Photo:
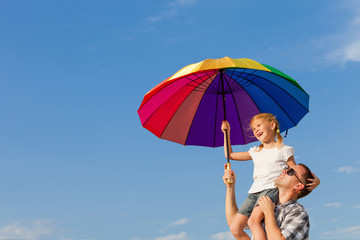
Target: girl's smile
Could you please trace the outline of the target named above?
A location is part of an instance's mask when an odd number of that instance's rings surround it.
[[[260,141],[264,143],[270,143],[275,142],[275,137],[274,128],[273,124],[270,123],[263,119],[255,119],[252,124],[252,128],[254,136]]]

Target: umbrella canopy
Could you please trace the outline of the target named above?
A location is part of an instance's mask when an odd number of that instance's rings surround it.
[[[225,57],[220,59],[208,59],[185,67],[153,88],[145,95],[138,112],[142,126],[160,138],[186,145],[193,145],[214,147],[223,146],[224,140],[221,125],[223,120],[227,120],[231,126],[231,141],[233,145],[245,144],[257,141],[249,128],[250,121],[254,115],[261,113],[271,113],[276,116],[279,122],[281,132],[295,126],[309,112],[309,96],[295,80],[278,70],[265,64],[261,64],[253,60],[244,58],[236,59]]]

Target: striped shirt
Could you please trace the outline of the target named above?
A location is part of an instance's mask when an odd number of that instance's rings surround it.
[[[278,225],[280,229],[286,240],[307,240],[309,237],[309,232],[310,226],[309,221],[309,217],[303,206],[296,201],[298,200],[292,200],[282,204],[275,206],[275,217]]]

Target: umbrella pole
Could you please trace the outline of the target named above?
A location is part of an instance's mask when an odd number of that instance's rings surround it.
[[[223,72],[221,69],[220,74],[221,87],[222,91],[221,92],[223,100],[224,120],[225,121],[227,120],[226,115],[226,109],[225,98],[224,85]],[[227,162],[227,170],[231,170],[231,165],[229,155],[229,145],[228,132],[226,129],[225,131],[226,144]],[[232,179],[228,179],[228,183],[233,183]]]
[[[229,160],[230,160],[229,157],[229,143],[228,134],[227,130],[225,130],[226,144],[227,160],[227,164],[226,168],[227,170],[231,170],[231,164]],[[232,179],[228,179],[228,183],[233,183]],[[223,98],[223,103],[225,100],[225,98]],[[225,103],[224,106],[225,107]],[[224,109],[225,112],[225,108]],[[225,119],[226,121],[226,118]]]
[[[225,130],[226,144],[227,159],[227,163],[230,164],[229,153],[229,145],[228,132],[229,131]],[[223,97],[223,101],[224,115],[224,121],[226,121],[225,105],[225,98],[224,93],[222,93]]]

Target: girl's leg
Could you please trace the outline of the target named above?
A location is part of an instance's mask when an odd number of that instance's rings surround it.
[[[264,219],[264,215],[259,206],[258,206],[256,207],[255,207],[249,219],[248,223],[251,231],[255,240],[267,240],[266,235],[261,225],[262,220]]]
[[[234,217],[230,225],[230,230],[233,235],[236,239],[237,240],[250,240],[250,238],[244,230],[245,226],[247,225],[248,217],[239,213],[237,213]]]

